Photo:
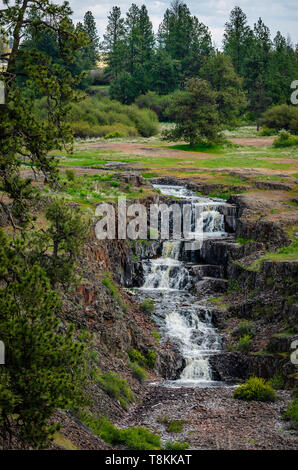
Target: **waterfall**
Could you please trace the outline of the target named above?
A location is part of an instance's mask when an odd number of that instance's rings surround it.
[[[181,251],[181,241],[164,241],[163,246],[162,257],[158,259],[143,262],[144,277],[145,281],[141,289],[145,290],[152,289],[167,290],[171,289],[176,290],[182,289],[186,287],[190,280],[188,271],[179,260],[179,256]]]
[[[163,241],[162,256],[157,259],[143,260],[144,285],[139,290],[141,298],[148,297],[154,298],[156,311],[155,318],[165,339],[170,339],[172,343],[177,345],[185,360],[186,365],[179,379],[170,383],[180,386],[184,383],[195,386],[203,383],[212,385],[212,373],[209,363],[210,355],[218,353],[221,348],[221,340],[212,323],[212,315],[203,302],[195,298],[189,291],[191,284],[191,279],[187,265],[181,259],[184,240]],[[224,217],[217,208],[225,202],[214,199],[199,196],[182,186],[154,185],[163,194],[174,196],[188,200],[191,205],[191,230],[194,234],[195,228],[199,228],[203,234],[203,237],[214,238],[226,236],[224,228],[225,224]]]
[[[164,259],[170,258],[178,261],[181,249],[181,241],[177,240],[179,241],[167,241],[163,243],[163,247],[162,256]]]

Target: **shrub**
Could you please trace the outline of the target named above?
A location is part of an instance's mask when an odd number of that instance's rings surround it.
[[[112,296],[121,308],[125,311],[127,311],[128,307],[127,306],[123,301],[123,300],[115,283],[111,280],[109,276],[106,276],[102,281],[103,285],[105,285],[108,289],[110,292]]]
[[[113,372],[109,372],[101,374],[97,377],[97,380],[102,386],[107,393],[112,397],[116,398],[124,409],[127,409],[130,402],[134,401],[134,397],[131,391],[126,379],[122,379],[117,373]]]
[[[283,374],[275,374],[268,382],[275,390],[279,390],[283,388],[284,386],[284,377],[281,375]]]
[[[141,383],[143,383],[147,378],[147,374],[144,368],[139,365],[135,362],[133,362],[129,364],[129,365],[132,371],[133,376]]]
[[[246,335],[241,336],[238,343],[237,348],[239,351],[243,352],[243,353],[248,351],[251,345],[252,339],[250,335],[248,334],[244,334]]]
[[[294,146],[298,146],[298,137],[292,135],[288,132],[284,130],[282,130],[279,135],[275,140],[274,138],[273,146],[277,148],[280,148]]]
[[[153,313],[155,309],[155,304],[153,299],[145,299],[141,304],[141,308],[144,313],[148,314],[148,315]]]
[[[268,126],[263,126],[263,128],[259,131],[259,135],[264,136],[271,136],[275,134],[275,131],[274,130],[267,127]]]
[[[146,360],[144,356],[143,356],[141,352],[135,349],[133,349],[128,352],[129,357],[132,362],[135,362],[141,365],[145,365],[146,364]]]
[[[146,357],[139,351],[135,349],[131,349],[128,353],[130,360],[142,366],[146,366],[150,368],[153,368],[155,363],[156,357],[156,352],[152,350],[148,350],[146,353]]]
[[[156,357],[156,352],[152,350],[149,350],[146,355],[146,364],[147,364],[149,368],[153,368],[155,363]]]
[[[75,181],[75,172],[73,170],[67,169],[66,168],[65,173],[66,177],[68,181]]]
[[[67,119],[76,137],[86,138],[87,137],[104,137],[111,134],[115,137],[131,137],[139,135],[147,137],[157,134],[159,130],[158,120],[156,114],[149,109],[140,109],[135,105],[128,106],[101,96],[102,95],[98,94],[90,97],[79,103],[73,104]],[[45,120],[48,118],[46,104],[43,99],[35,101],[35,112],[39,120]]]
[[[78,121],[71,122],[71,127],[75,137],[85,138],[98,137],[110,138],[115,137],[132,137],[138,135],[138,132],[134,127],[119,123],[105,125],[91,124],[82,120]]]
[[[167,122],[170,118],[168,114],[168,109],[170,105],[173,94],[164,95],[160,96],[154,92],[148,92],[147,94],[139,96],[135,101],[135,102],[140,109],[147,108],[151,110],[156,113],[158,117],[160,122]]]
[[[186,450],[189,448],[189,444],[186,442],[182,442],[178,441],[174,442],[170,441],[167,441],[165,444],[164,449],[167,450]]]
[[[233,398],[240,399],[250,401],[254,400],[257,401],[262,401],[267,402],[274,401],[276,398],[275,392],[269,383],[268,383],[262,378],[252,377],[248,379],[235,390],[233,394]]]
[[[250,335],[252,338],[255,334],[255,329],[253,325],[250,321],[243,321],[239,323],[239,324],[233,331],[233,336],[240,337],[244,335]]]
[[[126,137],[125,133],[120,131],[113,131],[115,132],[111,132],[107,134],[106,134],[104,138],[106,139],[119,138]]]
[[[122,444],[133,450],[159,450],[161,447],[160,436],[152,433],[147,429],[143,427],[132,427],[124,429],[117,429],[108,419],[103,417],[95,418],[90,414],[85,413],[81,414],[81,418],[85,425],[89,427],[93,432],[93,433],[98,435],[106,442],[112,445]]]
[[[178,433],[182,432],[184,424],[184,421],[182,420],[177,420],[173,419],[175,420],[171,420],[167,427],[167,431],[170,432],[174,433]]]
[[[153,330],[152,333],[152,335],[155,339],[157,343],[159,343],[161,339],[161,336],[159,332],[155,330]]]
[[[261,125],[266,127],[277,131],[283,129],[288,130],[294,133],[294,134],[298,133],[298,108],[294,106],[290,105],[283,104],[281,105],[275,106],[267,110],[263,115],[260,121]]]
[[[184,422],[183,420],[174,420],[176,419],[171,420],[169,416],[165,415],[167,416],[158,416],[156,420],[158,423],[163,424],[166,428],[167,432],[179,433],[183,430]]]
[[[285,418],[290,421],[291,426],[295,429],[298,430],[298,400],[296,397],[291,403],[287,409],[284,415]]]

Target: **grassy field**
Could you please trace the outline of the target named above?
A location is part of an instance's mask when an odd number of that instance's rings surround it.
[[[294,148],[287,149],[265,148],[257,148],[247,147],[228,149],[223,148],[215,154],[211,153],[207,156],[199,152],[189,151],[184,156],[173,151],[173,156],[168,156],[158,155],[158,151],[159,147],[154,147],[155,155],[148,155],[128,154],[124,152],[102,149],[84,149],[76,148],[72,154],[60,157],[60,164],[64,166],[101,166],[107,163],[115,161],[125,163],[132,163],[136,168],[146,166],[150,169],[160,170],[170,168],[184,167],[201,168],[210,168],[214,169],[223,168],[259,168],[275,170],[288,170],[295,169],[295,161],[298,157],[298,150]],[[177,145],[169,149],[178,150]],[[283,162],[284,159],[294,161],[292,162]]]
[[[227,134],[239,139],[245,136],[245,145],[241,145],[230,142],[210,147],[200,145],[191,150],[188,145],[182,143],[165,145],[158,135],[150,138],[118,139],[111,141],[96,139],[76,141],[73,153],[55,152],[59,159],[60,166],[65,169],[72,168],[77,174],[75,181],[64,181],[63,195],[67,198],[83,204],[91,205],[100,201],[109,199],[114,200],[120,195],[124,195],[129,198],[136,198],[145,196],[149,192],[144,188],[145,193],[113,180],[113,173],[121,173],[126,166],[138,170],[146,178],[152,178],[160,176],[187,177],[211,184],[221,185],[220,191],[216,190],[211,195],[227,198],[230,193],[250,191],[248,186],[252,184],[257,189],[259,182],[291,184],[293,195],[297,187],[298,164],[297,166],[298,148],[293,147],[278,149],[268,145],[266,138],[260,138],[253,127],[245,126]],[[247,139],[257,138],[262,140],[262,147],[247,145]],[[111,171],[108,165],[119,164],[117,170]],[[90,169],[100,174],[94,175],[86,174]]]

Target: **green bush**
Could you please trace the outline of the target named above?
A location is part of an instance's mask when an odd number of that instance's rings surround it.
[[[155,339],[157,343],[159,343],[161,339],[161,335],[158,331],[154,330],[152,331],[152,335]]]
[[[284,130],[282,130],[279,134],[279,135],[275,140],[274,138],[273,146],[277,148],[281,148],[293,146],[298,146],[298,137],[295,136]]]
[[[159,130],[158,120],[156,114],[149,109],[140,109],[135,105],[128,106],[101,96],[101,94],[89,97],[83,101],[72,105],[67,119],[76,137],[86,138],[87,137],[101,137],[110,136],[106,138],[117,137],[133,137],[139,135],[147,137],[157,134]],[[35,113],[40,120],[45,120],[48,118],[46,104],[44,98],[35,101]]]
[[[146,366],[150,368],[153,368],[155,363],[156,358],[156,354],[154,350],[149,350],[146,352],[146,356],[145,356],[139,351],[135,349],[133,349],[128,352],[129,357],[131,361],[137,363],[142,366]]]
[[[134,397],[131,391],[126,379],[122,379],[117,373],[113,372],[106,372],[98,375],[97,380],[102,386],[105,391],[112,397],[116,398],[124,409],[128,408],[130,402],[134,401]]]
[[[149,350],[146,354],[146,364],[147,364],[149,368],[153,368],[155,364],[156,358],[156,352],[153,350]]]
[[[147,374],[144,368],[135,362],[131,362],[129,365],[132,371],[133,376],[141,383],[143,383],[147,378]]]
[[[141,304],[141,308],[143,312],[149,315],[153,313],[155,309],[155,304],[153,299],[145,299]]]
[[[239,323],[239,324],[233,331],[233,336],[240,337],[246,335],[250,335],[251,337],[255,336],[255,328],[253,324],[249,321],[243,321]]]
[[[252,340],[251,336],[248,334],[244,334],[246,335],[241,336],[238,343],[237,348],[240,351],[244,353],[248,351],[250,348]]]
[[[254,400],[255,401],[259,401],[270,402],[276,400],[276,395],[274,390],[269,383],[266,382],[263,378],[251,377],[238,387],[236,389],[233,394],[233,398],[250,401]]]
[[[72,182],[75,181],[75,172],[73,170],[67,169],[66,168],[65,173],[67,180]]]
[[[267,126],[263,126],[263,128],[259,131],[259,135],[262,136],[271,136],[275,134],[277,132],[272,129],[268,128]]]
[[[71,127],[75,137],[83,138],[102,137],[106,138],[119,137],[132,137],[138,135],[138,131],[134,127],[130,127],[120,123],[105,125],[91,124],[85,121],[81,120],[71,122]]]
[[[165,444],[164,449],[167,450],[176,450],[181,451],[186,450],[189,448],[189,444],[187,442],[183,442],[177,441],[175,442],[169,441],[168,440]]]
[[[133,427],[121,430],[121,437],[123,438],[123,442],[129,449],[138,450],[157,450],[161,448],[160,437],[159,435],[151,433],[149,430],[143,427]]]
[[[125,133],[120,131],[113,131],[115,132],[111,132],[107,134],[106,134],[104,138],[107,139],[117,138],[121,138],[126,137]]]
[[[170,432],[174,433],[178,433],[182,432],[184,424],[184,421],[182,420],[177,420],[173,419],[175,420],[171,420],[167,427],[167,431]]]
[[[261,125],[267,127],[267,128],[276,130],[276,131],[284,129],[290,131],[296,135],[298,132],[298,107],[291,105],[282,104],[282,105],[275,106],[267,110],[263,115],[260,121]]]
[[[158,416],[156,420],[158,423],[163,424],[166,428],[167,432],[175,433],[179,433],[183,430],[184,422],[183,420],[174,420],[176,419],[171,420],[169,416],[165,415],[166,416]]]
[[[284,385],[284,377],[281,375],[283,374],[276,374],[267,382],[276,390],[278,390],[283,389]]]
[[[146,360],[144,356],[143,356],[141,352],[135,349],[133,349],[128,352],[129,357],[132,362],[135,362],[139,364],[144,366],[146,364]]]
[[[168,110],[173,94],[164,95],[160,96],[154,92],[148,92],[147,94],[139,96],[135,101],[138,107],[142,109],[145,108],[149,109],[156,113],[158,117],[160,122],[167,122],[170,118],[168,114]]]
[[[287,409],[284,415],[285,418],[290,421],[291,425],[294,429],[298,430],[298,400],[296,397],[291,403]]]
[[[81,418],[85,425],[89,427],[93,432],[93,433],[98,435],[106,442],[113,446],[113,445],[122,444],[133,450],[159,450],[161,447],[160,436],[152,433],[147,429],[143,427],[132,427],[124,429],[118,429],[107,419],[103,417],[95,418],[90,414],[85,413],[81,414]]]

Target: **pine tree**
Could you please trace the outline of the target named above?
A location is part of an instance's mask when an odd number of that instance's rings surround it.
[[[150,81],[149,86],[150,90],[154,91],[161,95],[165,95],[170,93],[177,89],[179,85],[179,78],[181,70],[181,65],[179,61],[173,60],[165,50],[159,47],[152,59],[151,63],[150,76]]]
[[[298,59],[296,54],[292,45],[287,43],[287,40],[283,37],[279,31],[278,31],[273,41],[273,51],[270,56],[269,71],[268,73],[271,78],[268,89],[269,94],[275,104],[290,103],[290,86],[293,80],[297,79],[298,73]]]
[[[220,139],[219,126],[219,118],[216,101],[216,92],[213,91],[210,84],[204,80],[196,78],[186,80],[185,90],[175,93],[169,109],[170,114],[175,117],[175,126],[172,130],[164,132],[164,138],[168,140],[178,140],[182,139],[189,143],[190,147],[203,142],[214,143]]]
[[[38,262],[45,272],[50,281],[53,290],[59,285],[67,288],[76,281],[74,269],[81,247],[88,234],[88,224],[82,220],[81,211],[77,208],[69,208],[65,200],[59,200],[53,202],[48,205],[45,212],[45,216],[49,224],[48,228],[42,231],[34,232],[29,243],[30,251],[29,257],[33,264]]]
[[[95,20],[91,11],[87,11],[84,16],[84,30],[88,36],[90,41],[90,42],[86,50],[90,63],[91,66],[96,66],[97,62],[99,58],[99,37],[97,32]]]
[[[252,32],[247,24],[247,18],[245,14],[240,7],[236,6],[231,12],[229,22],[226,22],[223,43],[224,49],[224,53],[231,57],[236,73],[243,76],[243,68],[244,62],[247,52],[247,48]]]
[[[245,95],[242,89],[242,80],[235,72],[231,59],[222,53],[217,51],[215,54],[211,55],[202,68],[199,76],[208,81],[212,85],[213,89],[217,93],[216,97],[216,101],[221,123],[229,125],[235,125],[238,116],[245,107],[246,103]]]
[[[7,58],[7,70],[2,76],[6,85],[6,102],[1,107],[0,134],[0,173],[1,189],[10,203],[0,202],[2,209],[6,212],[14,233],[14,239],[6,237],[0,230],[0,324],[1,338],[6,348],[6,363],[0,372],[0,425],[3,438],[6,444],[12,434],[17,434],[24,446],[45,447],[54,429],[48,422],[56,408],[68,409],[80,406],[84,400],[84,362],[82,346],[74,341],[72,329],[58,319],[62,307],[60,300],[38,259],[33,259],[32,247],[28,241],[28,227],[31,220],[30,208],[39,197],[38,187],[33,186],[30,178],[23,178],[21,167],[25,157],[33,172],[42,174],[47,182],[53,186],[58,182],[57,161],[49,152],[54,149],[66,148],[72,144],[72,136],[66,118],[71,102],[79,100],[80,94],[73,90],[80,80],[74,78],[66,67],[74,61],[77,53],[87,44],[85,35],[76,31],[70,19],[71,11],[67,4],[59,5],[41,0],[12,5],[6,2],[0,18],[0,28],[10,28],[14,40],[11,54]],[[63,277],[69,283],[70,276],[59,268],[59,258],[72,256],[75,243],[79,247],[80,236],[73,238],[72,233],[75,229],[72,218],[68,223],[59,212],[47,214],[53,225],[49,229],[53,241],[60,237],[57,252],[38,253],[40,257],[51,255],[53,265],[58,265],[59,283]],[[26,31],[35,28],[38,39],[52,31],[57,37],[60,61],[56,63],[44,52],[37,49],[23,47],[21,43]],[[46,97],[45,102],[46,120],[39,121],[34,112],[34,99],[36,93]],[[23,66],[21,72],[29,82],[24,94],[19,82],[20,62]],[[33,15],[38,8],[39,16]],[[15,235],[19,229],[21,237]]]
[[[125,37],[127,56],[126,54],[127,66],[126,70],[132,75],[134,73],[137,62],[138,63],[140,56],[140,37],[141,35],[139,17],[140,19],[140,12],[139,8],[136,4],[132,4],[126,15],[125,24]]]
[[[155,40],[153,31],[153,27],[148,14],[148,11],[145,5],[142,5],[139,10],[139,32],[140,36],[139,41],[140,42],[139,49],[139,59],[140,63],[146,67],[150,66],[150,62],[152,58],[154,52]]]
[[[116,78],[123,70],[125,59],[124,55],[125,50],[124,37],[125,33],[124,24],[124,20],[121,16],[121,11],[119,7],[113,7],[111,11],[108,16],[108,24],[104,36],[104,40],[102,44],[102,48],[104,53],[104,57],[108,67],[107,73],[113,78]]]
[[[256,119],[257,131],[259,131],[260,125],[260,120],[261,116],[271,103],[272,101],[268,94],[261,75],[256,78],[255,84],[253,89],[250,93],[248,97],[249,101],[249,108],[252,113]]]
[[[5,367],[1,366],[0,375],[0,431],[5,449],[9,448],[11,435],[17,436],[23,447],[31,446],[39,448],[46,447],[57,427],[49,422],[56,408],[71,409],[81,406],[87,401],[81,388],[86,379],[84,368],[84,345],[74,341],[72,327],[58,319],[61,308],[61,301],[57,293],[52,290],[45,274],[38,264],[31,264],[26,257],[28,247],[24,241],[19,238],[11,240],[0,230],[0,323],[1,339],[5,345]]]
[[[165,49],[172,59],[181,62],[181,73],[180,80],[183,81],[186,77],[190,77],[196,75],[204,61],[204,58],[208,56],[212,50],[211,37],[207,27],[200,22],[195,16],[191,16],[189,9],[186,4],[180,0],[176,0],[172,3],[171,8],[166,10],[163,20],[159,28],[158,35],[158,41],[161,48]]]

